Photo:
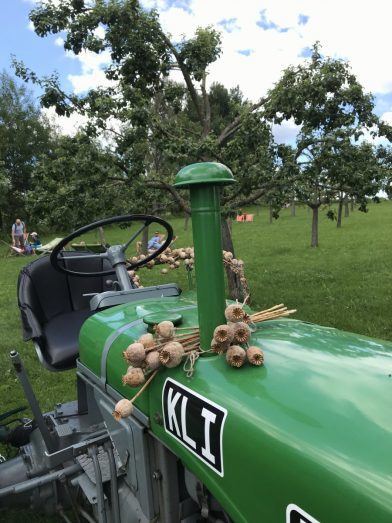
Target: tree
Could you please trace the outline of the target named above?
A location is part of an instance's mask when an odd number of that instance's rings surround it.
[[[50,147],[51,130],[48,124],[42,117],[39,109],[34,103],[31,96],[24,86],[20,86],[4,71],[0,76],[0,224],[3,233],[7,232],[16,215],[25,216],[29,214],[26,205],[26,193],[31,186],[31,177],[40,155]]]
[[[270,92],[264,107],[267,116],[277,123],[293,118],[295,123],[301,127],[298,136],[294,156],[297,167],[295,189],[297,198],[305,202],[312,210],[312,223],[311,246],[318,247],[318,218],[320,205],[333,201],[339,192],[354,195],[363,201],[367,190],[377,191],[376,177],[371,181],[372,168],[365,168],[362,154],[366,147],[356,149],[355,143],[366,129],[374,136],[380,132],[381,126],[373,111],[373,99],[370,94],[366,94],[345,61],[321,56],[319,44],[315,44],[310,60],[304,64],[287,68],[281,79]]]
[[[117,179],[121,170],[115,166],[115,162],[110,153],[84,133],[80,132],[74,137],[59,135],[54,138],[51,150],[42,155],[36,166],[32,176],[34,190],[28,191],[27,196],[30,211],[30,219],[44,227],[56,230],[73,229],[101,218],[128,213],[143,213],[148,203],[148,196],[140,183],[125,184]],[[145,200],[142,209],[139,203]]]
[[[232,208],[256,201],[266,192],[264,176],[271,162],[267,161],[267,168],[259,165],[268,156],[271,132],[260,111],[263,101],[253,104],[243,100],[239,92],[228,93],[219,85],[208,91],[206,83],[209,66],[221,55],[220,34],[211,27],[198,28],[193,38],[175,42],[161,29],[157,12],[143,9],[137,0],[85,1],[66,0],[60,3],[49,0],[32,11],[30,17],[39,36],[43,37],[51,33],[66,32],[64,48],[77,54],[84,49],[95,53],[110,52],[111,62],[105,71],[110,87],[91,90],[82,97],[64,93],[56,76],[40,79],[22,64],[15,63],[17,74],[23,78],[40,84],[44,91],[41,101],[45,107],[54,106],[58,114],[70,115],[74,110],[90,117],[90,125],[88,130],[91,134],[110,129],[114,137],[116,165],[122,167],[124,180],[143,177],[147,187],[168,191],[185,212],[189,212],[186,200],[171,186],[172,178],[176,171],[186,163],[210,160],[222,161],[232,167],[239,182],[235,189],[229,189],[226,200]],[[176,68],[182,75],[184,86],[175,85],[168,80],[169,72]],[[170,108],[170,119],[160,119],[160,110]],[[246,160],[245,169],[233,153],[240,149],[242,160]],[[230,235],[225,234],[226,250],[233,249]],[[254,133],[263,136],[263,142],[252,139]],[[162,155],[158,171],[156,160],[158,150]],[[114,118],[117,123],[115,128],[111,124]]]

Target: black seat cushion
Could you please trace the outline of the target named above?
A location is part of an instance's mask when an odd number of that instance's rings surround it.
[[[21,314],[23,330],[23,336],[25,341],[32,339],[39,347],[43,358],[48,367],[54,370],[65,370],[76,366],[76,360],[79,351],[78,338],[81,325],[92,313],[89,307],[91,296],[84,296],[90,293],[100,293],[110,289],[105,281],[112,276],[84,276],[80,277],[65,274],[54,269],[51,264],[49,256],[42,256],[32,262],[22,269],[18,281],[18,302]],[[83,258],[88,253],[78,252],[64,252],[65,263],[68,269],[84,272],[97,272],[110,269],[108,260]],[[70,256],[78,258],[73,260],[66,260]]]
[[[79,347],[78,338],[80,329],[85,320],[94,313],[88,309],[81,309],[79,310],[60,314],[44,325],[43,332],[46,342],[45,347],[43,350],[46,361],[51,365],[59,369],[72,368],[79,353]]]

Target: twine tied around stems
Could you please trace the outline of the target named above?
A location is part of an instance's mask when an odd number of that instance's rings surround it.
[[[191,350],[187,355],[184,365],[183,364],[183,369],[186,374],[187,377],[190,378],[192,377],[194,372],[195,366],[195,364],[201,353],[197,350]]]

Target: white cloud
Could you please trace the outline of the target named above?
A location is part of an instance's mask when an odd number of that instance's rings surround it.
[[[279,125],[273,125],[272,130],[276,143],[280,144],[284,143],[295,144],[296,138],[300,130],[301,126],[296,125],[292,118],[288,121],[284,121]]]
[[[72,83],[74,94],[80,94],[92,88],[102,87],[106,87],[113,84],[106,78],[102,67],[110,63],[110,53],[107,51],[97,54],[87,51],[83,51],[77,55],[68,51],[67,56],[72,59],[79,61],[81,66],[81,74],[68,74],[68,80]]]
[[[371,5],[367,2],[357,2],[354,7],[352,3],[339,0],[300,0],[289,2],[285,0],[258,0],[226,1],[222,10],[222,3],[205,0],[192,0],[189,5],[191,12],[175,7],[161,11],[161,20],[164,28],[177,38],[182,34],[191,35],[197,26],[213,24],[222,29],[218,23],[223,20],[236,19],[236,25],[239,29],[229,33],[223,31],[223,54],[221,59],[211,66],[211,80],[218,80],[230,87],[239,83],[245,94],[254,100],[260,96],[278,80],[282,70],[291,64],[300,63],[301,50],[312,45],[319,40],[323,46],[323,52],[332,56],[345,58],[350,61],[353,71],[368,90],[378,93],[386,93],[392,91],[392,78],[388,69],[390,43],[389,28],[392,11],[392,3],[388,0],[374,0]],[[275,29],[264,30],[255,23],[261,20],[262,10],[267,20],[282,29],[286,28],[288,32],[280,32]],[[237,50],[252,49],[251,56],[240,55]],[[163,9],[163,2],[153,2],[149,0],[148,4]],[[308,17],[306,23],[299,24],[300,14]]]
[[[81,115],[73,113],[70,117],[60,116],[56,114],[55,110],[52,106],[51,108],[43,108],[42,111],[43,115],[48,118],[52,125],[58,128],[61,133],[67,135],[74,136],[77,132],[79,128],[87,123],[87,118]]]
[[[61,37],[57,37],[54,42],[55,45],[61,47],[64,45],[64,39]]]
[[[392,109],[391,111],[385,112],[381,117],[381,119],[385,121],[387,123],[391,125],[392,125]]]

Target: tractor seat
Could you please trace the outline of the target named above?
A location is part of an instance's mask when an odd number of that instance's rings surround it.
[[[49,256],[42,256],[23,268],[18,278],[18,303],[21,315],[23,334],[24,341],[33,340],[40,360],[49,370],[56,371],[68,370],[75,367],[79,351],[79,344],[78,340],[80,328],[86,319],[94,313],[89,308],[90,297],[82,294],[103,292],[111,289],[106,284],[107,279],[116,279],[114,271],[112,276],[73,276],[57,271],[52,267]],[[110,269],[109,261],[100,259],[83,259],[87,253],[81,252],[63,252],[64,262],[69,269],[84,272],[91,271],[96,272]],[[67,256],[77,256],[78,260],[67,260]]]

